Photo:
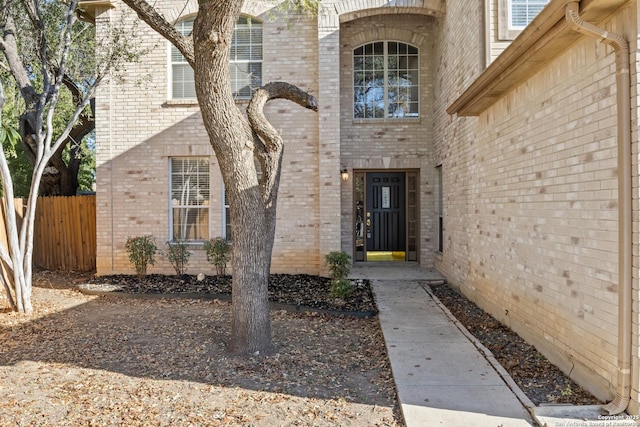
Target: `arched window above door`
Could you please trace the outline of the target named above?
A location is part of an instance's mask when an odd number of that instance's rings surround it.
[[[353,52],[353,65],[354,119],[419,118],[419,51],[416,46],[396,41],[378,41],[356,47]]]

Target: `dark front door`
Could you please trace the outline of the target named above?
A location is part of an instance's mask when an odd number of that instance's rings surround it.
[[[375,172],[366,174],[366,211],[365,215],[366,235],[366,246],[367,252],[401,252],[403,259],[406,248],[406,228],[405,172],[393,172],[387,173]]]

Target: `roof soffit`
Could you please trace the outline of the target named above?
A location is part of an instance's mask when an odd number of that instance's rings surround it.
[[[115,8],[114,1],[110,0],[82,0],[78,2],[77,12],[76,12],[79,19],[90,23],[95,23],[96,11],[97,8]]]
[[[543,10],[501,54],[476,79],[447,109],[447,113],[462,116],[478,116],[515,87],[537,72],[547,63],[565,50],[583,36],[579,33],[570,29],[564,18],[567,0],[552,0]],[[624,5],[629,0],[581,0],[580,5],[580,16],[587,22],[595,23],[600,22]]]

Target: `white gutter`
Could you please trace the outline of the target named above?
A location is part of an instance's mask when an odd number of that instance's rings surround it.
[[[612,46],[616,54],[616,74],[618,130],[617,135],[618,157],[618,268],[619,272],[618,295],[618,374],[617,395],[614,400],[602,407],[612,415],[625,411],[630,401],[631,381],[632,300],[632,217],[631,138],[630,68],[629,45],[622,35],[610,32],[583,21],[579,16],[579,1],[567,2],[565,17],[571,28],[576,31]]]

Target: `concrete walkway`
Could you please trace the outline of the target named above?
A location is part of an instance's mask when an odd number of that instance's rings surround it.
[[[479,350],[465,330],[457,325],[423,287],[431,281],[444,280],[437,272],[431,272],[409,263],[364,263],[354,266],[350,277],[370,279],[380,312],[379,318],[383,332],[402,411],[407,427],[430,426],[484,426],[491,427],[528,426],[535,425],[520,399],[531,404],[516,386],[513,391],[498,372],[502,368]]]

